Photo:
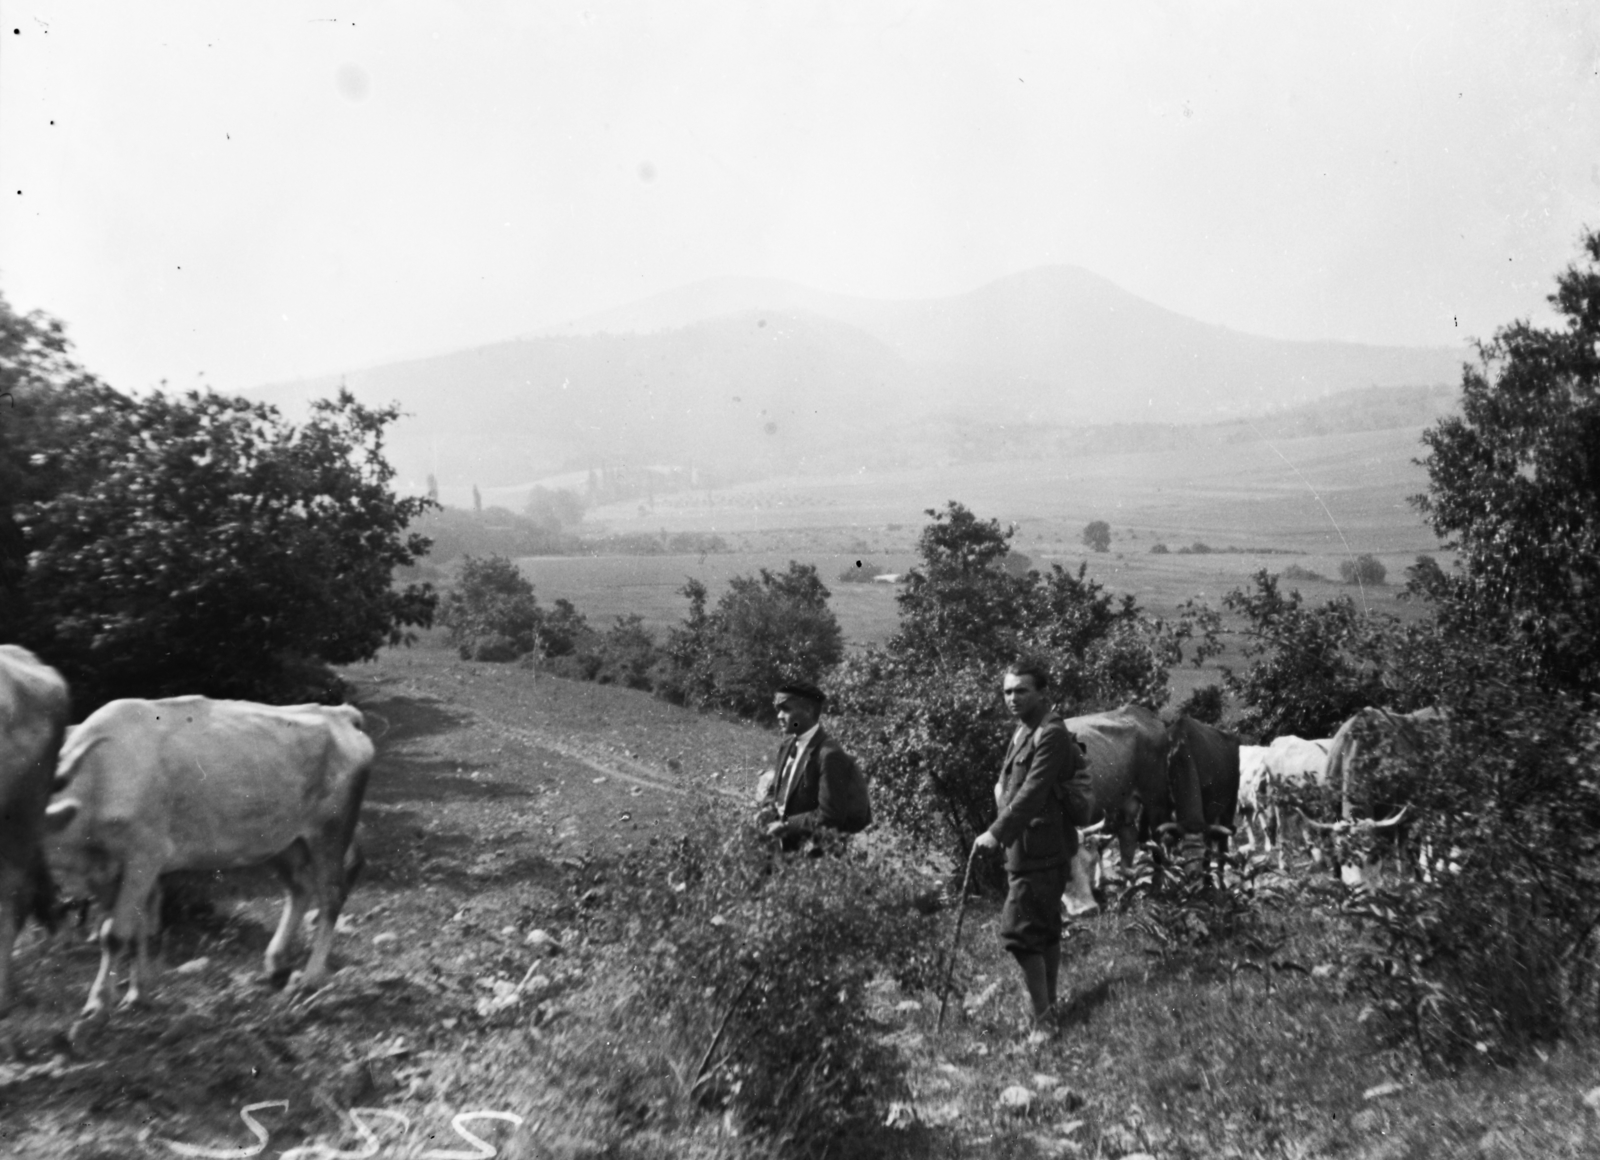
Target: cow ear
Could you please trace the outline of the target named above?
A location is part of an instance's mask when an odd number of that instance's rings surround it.
[[[67,799],[48,805],[46,812],[46,831],[52,833],[58,832],[66,828],[76,817],[81,807],[81,803],[75,799]]]

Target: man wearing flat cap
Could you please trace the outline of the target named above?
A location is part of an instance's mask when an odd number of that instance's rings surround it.
[[[820,717],[827,698],[814,685],[798,682],[782,685],[774,694],[774,705],[784,737],[773,770],[763,774],[757,785],[758,818],[768,835],[779,839],[785,850],[799,850],[816,830],[826,828],[852,834],[865,828],[872,820],[866,781],[854,760],[821,728]]]

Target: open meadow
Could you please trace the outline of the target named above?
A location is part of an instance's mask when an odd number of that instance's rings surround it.
[[[689,1098],[669,1061],[650,1051],[651,1028],[623,1019],[628,967],[605,935],[630,918],[616,912],[618,875],[651,843],[664,843],[713,802],[744,797],[776,741],[773,732],[669,706],[628,689],[565,682],[520,666],[465,663],[436,636],[347,670],[380,750],[361,825],[369,864],[341,919],[332,982],[310,996],[276,994],[255,977],[277,910],[277,893],[259,873],[190,882],[164,936],[165,968],[145,1005],[68,1041],[98,956],[81,929],[25,933],[17,952],[21,999],[0,1033],[0,1153],[19,1157],[121,1160],[182,1156],[746,1157],[771,1154],[734,1119]],[[968,906],[949,1019],[936,1033],[937,994],[900,992],[888,980],[869,988],[872,1033],[905,1069],[895,1109],[840,1154],[897,1157],[1259,1157],[1286,1158],[1585,1157],[1600,1154],[1600,1118],[1581,1101],[1600,1073],[1600,1048],[1577,1042],[1523,1068],[1432,1075],[1367,1033],[1362,996],[1346,988],[1351,931],[1335,913],[1336,890],[1305,868],[1280,881],[1251,938],[1191,950],[1162,948],[1131,910],[1074,921],[1067,944],[1068,1015],[1056,1040],[1025,1044],[1013,968],[994,939],[997,901],[976,897]],[[943,947],[954,929],[949,903],[926,928]]]

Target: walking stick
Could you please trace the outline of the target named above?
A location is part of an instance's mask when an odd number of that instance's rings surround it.
[[[943,985],[941,989],[939,1013],[936,1025],[936,1034],[941,1032],[948,997],[949,987],[953,973],[962,925],[972,869],[977,853],[977,849],[975,845],[969,854],[963,879],[955,929],[948,954],[948,960]]]

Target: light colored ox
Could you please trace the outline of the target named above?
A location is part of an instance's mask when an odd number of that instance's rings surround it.
[[[1304,818],[1306,825],[1332,838],[1340,875],[1348,886],[1376,885],[1380,879],[1385,852],[1393,853],[1398,864],[1405,864],[1405,834],[1402,826],[1409,807],[1401,802],[1374,802],[1369,775],[1375,763],[1383,754],[1416,752],[1427,742],[1429,729],[1444,718],[1441,710],[1431,707],[1404,714],[1371,707],[1362,709],[1345,722],[1330,742],[1326,773],[1327,782],[1341,793],[1341,816],[1339,822],[1329,823]],[[1382,821],[1373,820],[1381,807],[1391,814]]]
[[[56,761],[70,712],[68,686],[58,672],[18,645],[0,645],[0,1013],[8,1008],[12,992],[12,953],[16,937],[29,912],[52,924],[53,887],[40,843],[46,830],[68,824],[73,812],[70,807],[48,807]]]
[[[283,880],[286,895],[280,923],[265,952],[264,969],[270,979],[310,988],[325,980],[337,918],[362,861],[354,833],[375,750],[359,711],[350,706],[274,706],[190,696],[158,700],[116,700],[102,707],[74,730],[60,758],[61,800],[79,804],[77,818],[51,842],[51,856],[63,875],[75,878],[110,912],[100,930],[101,964],[83,1013],[101,1014],[113,996],[114,963],[132,941],[136,952],[123,1006],[137,1002],[149,971],[148,944],[159,923],[161,875],[180,870],[217,871],[270,863]],[[284,960],[309,904],[318,910],[310,957],[301,976],[290,979]]]

